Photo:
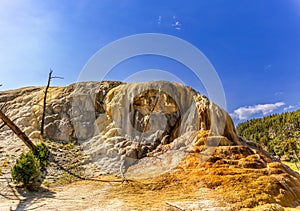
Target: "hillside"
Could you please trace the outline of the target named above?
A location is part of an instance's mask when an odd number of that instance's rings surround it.
[[[250,120],[240,124],[237,127],[238,134],[248,140],[256,142],[260,144],[266,150],[272,154],[284,158],[282,159],[293,161],[291,162],[299,161],[300,155],[300,110],[292,112],[288,112],[280,114],[276,114],[257,119]]]
[[[255,207],[259,210],[281,210],[285,207],[295,208],[300,205],[300,175],[263,150],[258,145],[240,138],[228,113],[204,96],[189,87],[180,84],[161,81],[128,84],[107,82],[87,82],[75,84],[65,87],[52,87],[49,91],[45,123],[46,143],[51,150],[50,163],[42,185],[37,192],[28,192],[10,182],[10,170],[19,155],[26,149],[23,143],[6,127],[0,128],[0,154],[1,168],[0,187],[1,191],[0,198],[1,209],[31,210],[54,210],[62,207],[66,210],[102,209],[107,210],[174,210],[172,203],[189,210],[238,210]],[[39,132],[44,87],[30,87],[0,93],[0,107],[36,143],[40,141]]]

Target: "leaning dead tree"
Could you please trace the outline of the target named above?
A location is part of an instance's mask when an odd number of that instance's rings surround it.
[[[28,137],[13,121],[3,113],[1,109],[0,110],[0,118],[4,123],[6,125],[23,141],[28,148],[34,152],[36,151],[36,147],[33,143]]]
[[[2,109],[5,104],[0,108],[0,118],[4,123],[4,124],[0,126],[0,128],[4,127],[6,125],[23,141],[28,148],[34,152],[37,150],[35,145],[33,143],[23,131],[8,117],[2,112]],[[3,85],[1,84],[0,84],[1,87]]]
[[[47,94],[50,87],[51,80],[55,78],[62,79],[63,79],[62,77],[52,76],[53,71],[54,70],[50,69],[49,76],[48,75],[48,80],[44,95],[43,104],[43,110],[41,124],[41,129],[40,134],[43,139],[44,137],[44,129],[45,119],[47,103]]]

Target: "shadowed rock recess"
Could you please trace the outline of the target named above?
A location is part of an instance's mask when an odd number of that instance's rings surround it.
[[[253,207],[264,204],[276,204],[295,207],[300,205],[300,175],[271,156],[260,148],[258,144],[244,140],[237,135],[234,125],[228,113],[191,88],[180,84],[161,81],[126,84],[119,82],[105,82],[83,82],[64,87],[56,87],[50,88],[45,123],[45,133],[48,138],[56,142],[67,143],[71,142],[80,145],[80,150],[85,154],[80,162],[92,163],[97,170],[92,173],[85,173],[85,177],[93,177],[105,174],[123,175],[129,179],[143,179],[152,178],[158,182],[168,178],[181,178],[181,185],[197,187],[200,183],[220,194],[230,204],[234,204],[238,207]],[[0,106],[4,105],[2,110],[20,126],[31,139],[38,139],[42,108],[43,87],[29,87],[17,90],[0,92]],[[10,150],[18,154],[22,144],[16,145],[17,140],[7,128],[1,128],[0,133],[2,143],[0,149],[1,160]]]

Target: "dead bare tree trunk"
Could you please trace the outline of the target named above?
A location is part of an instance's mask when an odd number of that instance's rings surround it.
[[[29,149],[33,151],[34,152],[36,151],[36,147],[33,143],[23,131],[12,121],[0,110],[0,117],[5,124],[23,141]]]
[[[44,137],[44,125],[46,112],[46,108],[47,94],[48,90],[50,86],[51,79],[53,71],[54,70],[50,70],[48,78],[48,80],[44,96],[43,103],[43,110],[41,124],[41,129],[40,134],[43,139]]]
[[[53,77],[52,75],[53,71],[54,70],[50,69],[49,76],[48,75],[48,80],[44,95],[43,104],[43,110],[41,124],[41,129],[40,134],[43,139],[44,137],[44,130],[45,118],[46,112],[47,96],[48,90],[50,86],[51,80],[51,79],[55,78],[64,79],[61,77]]]

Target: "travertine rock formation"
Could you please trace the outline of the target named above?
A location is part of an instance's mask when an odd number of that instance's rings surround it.
[[[65,87],[59,87],[51,88],[48,97],[45,131],[47,137],[58,142],[77,142],[83,151],[97,166],[99,173],[125,174],[126,178],[143,178],[156,177],[173,173],[189,175],[186,179],[187,184],[200,180],[207,181],[213,188],[226,189],[226,193],[241,193],[240,201],[248,200],[249,207],[262,203],[276,203],[286,206],[294,206],[300,203],[300,176],[263,151],[258,145],[241,139],[237,134],[233,123],[228,113],[191,88],[175,83],[161,81],[155,82],[124,84],[120,82],[87,82],[75,84]],[[40,126],[43,91],[43,87],[30,87],[12,91],[0,92],[0,103],[4,112],[20,126],[31,139],[38,139]],[[16,139],[10,131],[5,127],[0,130],[0,138],[9,142],[0,153],[1,160],[8,150],[18,151],[22,145],[15,145]],[[238,199],[233,197],[232,203],[237,203]],[[250,190],[244,193],[246,189]]]

